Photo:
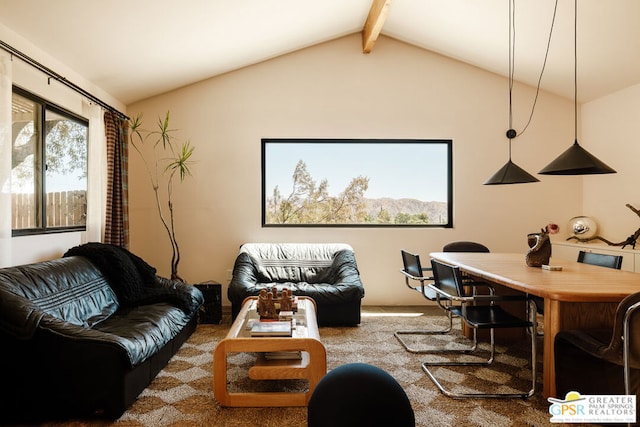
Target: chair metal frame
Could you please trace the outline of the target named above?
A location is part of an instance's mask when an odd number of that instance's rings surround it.
[[[415,347],[411,347],[402,337],[402,335],[442,335],[450,333],[453,329],[453,324],[452,303],[428,286],[434,281],[433,276],[425,276],[421,273],[433,271],[431,267],[422,267],[419,254],[415,254],[401,249],[404,268],[399,271],[405,278],[405,283],[408,288],[421,294],[424,298],[436,303],[446,314],[448,318],[448,325],[443,329],[424,329],[402,330],[395,331],[394,335],[406,351],[415,354],[420,354],[441,353],[448,351],[444,349],[420,349]],[[483,286],[489,289],[490,294],[494,293],[492,287],[486,283],[465,280],[465,286],[471,286],[475,295],[477,287]],[[475,340],[472,346],[463,351],[470,353],[475,351],[477,347],[477,340]],[[419,281],[419,285],[414,286],[410,283]],[[406,270],[411,269],[411,264],[413,264],[412,274]],[[420,276],[416,276],[415,273],[420,273]]]
[[[473,329],[473,335],[474,345],[477,345],[477,329],[490,329],[490,344],[489,357],[485,360],[474,362],[443,361],[439,362],[422,362],[422,368],[442,393],[453,398],[529,398],[535,393],[536,383],[536,330],[535,303],[529,298],[525,296],[514,296],[480,295],[474,294],[468,295],[464,293],[462,275],[458,267],[450,266],[432,259],[432,270],[434,274],[434,283],[429,285],[434,291],[453,303],[458,302],[460,306],[452,306],[452,313],[459,316],[465,323]],[[430,370],[431,366],[487,366],[492,364],[495,358],[495,328],[526,328],[531,341],[531,371],[532,379],[531,388],[528,392],[514,393],[459,393],[446,389]],[[494,303],[500,301],[523,301],[528,305],[527,314],[529,320],[523,320],[504,311],[500,306]],[[477,314],[490,318],[491,321],[480,324],[472,318]],[[438,269],[448,270],[452,277],[445,278],[439,277]],[[465,349],[460,350],[445,350],[451,354],[470,353]],[[475,305],[482,302],[490,304]],[[502,318],[502,321],[494,320]]]
[[[401,249],[403,260],[404,268],[399,271],[405,276],[405,283],[408,288],[419,293],[425,298],[436,303],[445,311],[448,318],[448,325],[443,329],[430,330],[426,329],[402,330],[395,331],[394,335],[406,351],[416,354],[421,354],[435,352],[440,352],[443,350],[428,350],[412,347],[400,336],[405,335],[442,335],[451,332],[453,328],[453,317],[451,312],[448,308],[446,302],[440,300],[440,295],[429,288],[427,282],[433,282],[433,276],[425,276],[421,273],[431,271],[431,267],[421,267],[420,258],[418,254],[414,254]],[[406,271],[410,269],[412,263],[414,272],[422,275],[417,276]],[[412,286],[411,281],[420,283],[416,286]]]
[[[640,302],[636,302],[627,309],[624,316],[623,325],[623,358],[624,378],[625,392],[628,396],[630,393],[630,342],[632,338],[630,327],[631,316],[640,309]]]
[[[626,310],[623,321],[623,367],[624,379],[625,395],[631,395],[630,384],[630,342],[632,338],[630,327],[630,319],[633,314],[640,309],[640,301],[633,304]],[[627,426],[630,426],[634,424],[628,423]]]

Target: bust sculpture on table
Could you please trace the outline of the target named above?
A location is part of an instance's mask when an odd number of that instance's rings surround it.
[[[531,267],[540,267],[549,263],[552,250],[549,235],[558,233],[559,229],[558,224],[550,223],[542,229],[540,233],[531,233],[527,235],[528,244],[530,248],[525,257],[526,264]]]

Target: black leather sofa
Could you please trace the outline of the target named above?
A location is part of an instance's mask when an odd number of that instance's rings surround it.
[[[57,419],[101,417],[115,419],[122,414],[167,363],[197,326],[197,313],[204,300],[200,291],[193,286],[157,276],[154,269],[127,251],[107,245],[88,244],[92,253],[97,248],[99,257],[73,255],[83,251],[71,251],[60,259],[0,269],[0,367],[3,379],[0,418],[1,423],[28,423]]]
[[[351,326],[359,324],[361,319],[361,301],[364,296],[364,288],[361,281],[353,249],[350,245],[339,243],[246,243],[241,246],[234,265],[233,276],[228,289],[228,297],[232,304],[232,314],[234,319],[239,312],[243,301],[247,296],[257,296],[262,288],[275,286],[280,291],[284,286],[293,291],[294,295],[312,297],[316,303],[319,326],[338,325]]]

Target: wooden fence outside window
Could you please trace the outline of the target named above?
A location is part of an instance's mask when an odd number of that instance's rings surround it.
[[[47,193],[46,202],[46,227],[65,227],[85,225],[86,223],[87,199],[85,190],[77,190],[75,191]],[[38,228],[36,203],[34,193],[14,193],[12,196],[12,229],[16,230],[34,228]]]

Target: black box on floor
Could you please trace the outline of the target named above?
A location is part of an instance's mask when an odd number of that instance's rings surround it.
[[[222,305],[221,284],[214,281],[209,281],[193,285],[201,290],[204,296],[205,302],[199,314],[199,323],[204,324],[217,324],[221,323],[222,317]]]

